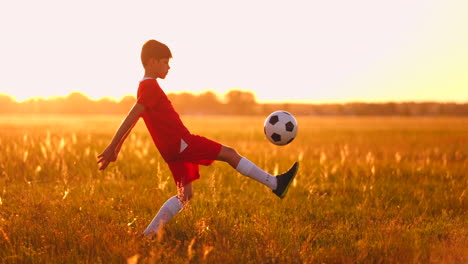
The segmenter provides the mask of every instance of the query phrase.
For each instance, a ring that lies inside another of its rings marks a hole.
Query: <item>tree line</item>
[[[367,103],[363,102],[336,104],[306,104],[284,103],[258,103],[253,93],[248,91],[230,90],[222,101],[212,90],[200,94],[186,93],[169,93],[168,96],[176,109],[181,114],[208,115],[266,115],[277,110],[284,110],[299,115],[307,115],[328,116],[333,115],[356,116],[369,116],[373,115],[388,116],[394,115],[403,116],[468,116],[468,103],[411,102]],[[34,98],[18,102],[8,95],[0,94],[0,114],[126,114],[137,99],[133,96],[126,96],[117,101],[109,98],[94,100],[79,92],[74,92],[64,97],[42,98]]]

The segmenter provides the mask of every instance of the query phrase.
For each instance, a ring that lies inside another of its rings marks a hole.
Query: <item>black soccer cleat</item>
[[[290,185],[294,179],[295,175],[296,175],[298,170],[299,164],[300,163],[296,162],[294,164],[286,173],[276,176],[277,180],[277,188],[272,192],[282,199],[283,198],[284,198],[288,190]]]

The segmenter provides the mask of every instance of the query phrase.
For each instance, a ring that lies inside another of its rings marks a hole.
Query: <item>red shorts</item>
[[[173,175],[174,180],[178,187],[184,186],[200,178],[199,169],[199,165],[203,165],[207,166],[213,163],[220,153],[222,145],[216,142],[201,136],[191,135],[183,138],[181,141],[180,149],[179,153],[173,156],[170,160],[166,160]]]

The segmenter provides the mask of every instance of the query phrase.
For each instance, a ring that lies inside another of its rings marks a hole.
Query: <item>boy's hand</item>
[[[145,106],[138,103],[135,103],[127,116],[122,123],[117,131],[108,147],[101,154],[97,156],[98,160],[97,164],[100,164],[99,169],[104,170],[108,166],[110,162],[116,162],[117,156],[124,141],[127,136],[138,120],[141,115],[145,110]]]
[[[116,149],[110,146],[109,145],[101,154],[97,156],[98,160],[97,163],[100,164],[99,169],[99,170],[103,170],[108,166],[110,162],[112,162],[116,161],[117,157]]]

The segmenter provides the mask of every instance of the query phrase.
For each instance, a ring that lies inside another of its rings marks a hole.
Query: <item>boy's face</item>
[[[165,79],[165,78],[170,68],[169,63],[169,58],[164,58],[162,59],[152,59],[150,65],[150,66],[157,76],[157,78]]]

